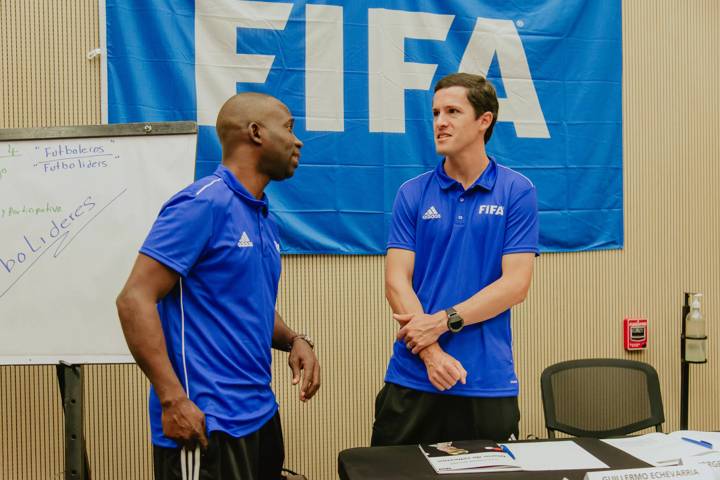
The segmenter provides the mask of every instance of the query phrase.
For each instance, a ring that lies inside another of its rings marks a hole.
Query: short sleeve
[[[398,192],[393,207],[391,225],[389,236],[387,244],[387,248],[398,248],[415,251],[416,225],[416,214],[415,209],[410,204],[407,199],[402,187]]]
[[[506,225],[505,235],[503,249],[503,254],[527,252],[532,252],[539,255],[539,228],[536,189],[533,187],[522,192],[515,198],[511,202]]]
[[[197,197],[188,192],[181,192],[174,197],[164,205],[141,248],[140,252],[153,258],[183,276],[187,275],[206,247],[211,237],[213,228],[212,205],[211,201],[207,196]]]

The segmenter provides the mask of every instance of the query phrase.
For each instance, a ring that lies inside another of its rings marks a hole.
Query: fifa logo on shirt
[[[423,214],[422,219],[425,220],[436,219],[440,219],[441,217],[440,213],[438,212],[434,206],[432,206]]]
[[[483,215],[481,214],[492,215],[504,215],[504,210],[503,206],[495,205],[481,205],[478,210],[478,214]]]
[[[253,247],[253,243],[249,238],[246,232],[243,232],[240,239],[237,244],[238,247],[242,248],[246,248]]]

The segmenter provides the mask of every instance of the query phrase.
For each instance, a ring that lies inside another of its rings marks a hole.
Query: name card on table
[[[667,480],[671,479],[696,480],[713,480],[716,478],[711,468],[705,465],[689,465],[685,466],[677,466],[634,469],[612,470],[589,472],[585,475],[584,480]]]

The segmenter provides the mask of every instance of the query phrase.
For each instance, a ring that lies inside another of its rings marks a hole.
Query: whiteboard
[[[139,249],[162,205],[172,195],[194,180],[196,125],[192,122],[173,122],[181,127],[172,123],[115,125],[35,130],[31,133],[45,138],[4,141],[18,131],[20,139],[29,135],[27,130],[0,130],[0,364],[99,363],[132,362],[117,316],[115,299],[126,281]],[[162,134],[163,129],[186,133]],[[50,138],[65,135],[77,135],[73,138]]]

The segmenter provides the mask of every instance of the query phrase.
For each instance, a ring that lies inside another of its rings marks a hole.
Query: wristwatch
[[[447,326],[449,331],[453,333],[457,333],[463,329],[464,323],[463,319],[454,308],[451,307],[445,310],[447,317]]]
[[[291,350],[293,346],[295,341],[299,339],[303,340],[312,348],[310,349],[314,349],[314,342],[311,338],[311,337],[305,334],[297,334],[291,338],[290,342],[289,342],[287,351]]]

